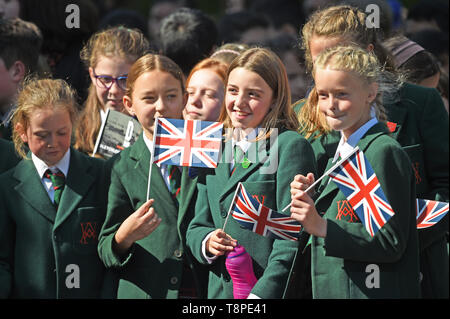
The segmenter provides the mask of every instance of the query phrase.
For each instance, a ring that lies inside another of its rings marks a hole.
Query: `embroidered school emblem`
[[[343,216],[345,220],[349,222],[356,222],[359,220],[348,200],[340,200],[342,201],[337,201],[338,213],[336,217],[336,219],[337,219],[341,220]]]
[[[80,241],[81,244],[87,244],[92,241],[97,241],[98,234],[97,231],[97,222],[86,222],[84,223],[80,223],[82,234]]]
[[[259,204],[264,205],[265,200],[266,196],[264,195],[253,195],[251,196],[259,202]]]

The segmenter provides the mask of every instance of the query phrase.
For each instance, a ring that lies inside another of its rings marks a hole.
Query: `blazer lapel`
[[[193,178],[193,179],[189,177],[188,171],[189,167],[183,167],[182,179],[181,181],[180,200],[181,205],[180,206],[178,212],[177,228],[179,229],[184,217],[185,217],[187,211],[191,200],[194,194],[197,187],[197,181],[198,177]]]
[[[388,133],[387,129],[384,124],[379,122],[369,129],[365,135],[361,139],[358,143],[359,149],[364,152],[373,141],[379,136]],[[319,187],[320,194],[316,201],[317,206],[323,199],[331,194],[337,194],[334,192],[339,191],[339,187],[331,180],[329,176],[326,176],[322,181]],[[332,167],[335,163],[332,162],[332,158],[330,158],[326,167],[325,172]]]
[[[234,167],[234,172],[227,180],[220,194],[220,199],[222,199],[228,195],[229,193],[234,192],[239,182],[243,180],[249,175],[259,168],[264,164],[259,157],[259,152],[255,151],[256,155],[255,158],[250,159],[252,163],[246,168],[243,167],[242,163],[237,163]],[[258,141],[250,147],[259,147]],[[231,148],[231,142],[225,146]],[[265,154],[267,159],[269,158],[269,154]],[[261,145],[266,146],[266,144],[264,143]],[[228,173],[229,171],[229,165],[228,167]]]
[[[82,158],[81,154],[77,153],[72,148],[71,153],[70,164],[65,186],[61,197],[61,201],[59,205],[54,228],[58,227],[66,220],[79,204],[90,188],[90,187],[94,181],[94,177],[88,172],[91,168],[90,162]]]
[[[49,197],[48,194],[44,188],[32,161],[30,160],[22,160],[15,168],[14,176],[19,182],[14,188],[23,199],[26,202],[30,205],[40,214],[53,223],[55,222],[56,210]]]

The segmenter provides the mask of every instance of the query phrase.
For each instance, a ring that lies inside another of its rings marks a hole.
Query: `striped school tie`
[[[178,196],[180,191],[181,181],[181,173],[179,169],[176,165],[168,165],[167,167],[169,174],[169,180],[170,190],[169,190],[176,204],[179,205],[179,200]]]
[[[65,177],[63,173],[58,170],[56,173],[51,172],[50,168],[44,174],[45,177],[51,180],[53,186],[54,192],[54,204],[56,208],[58,208],[63,190],[64,190],[65,182]]]

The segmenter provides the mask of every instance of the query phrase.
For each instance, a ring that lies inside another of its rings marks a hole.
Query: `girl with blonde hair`
[[[355,45],[376,55],[381,65],[388,72],[384,72],[390,93],[383,92],[382,100],[386,113],[386,126],[392,136],[406,151],[410,159],[415,178],[417,198],[441,201],[449,201],[449,118],[438,90],[404,82],[404,76],[395,69],[392,57],[386,51],[379,40],[379,30],[366,25],[367,14],[354,7],[343,5],[334,6],[315,12],[303,28],[302,33],[303,46],[310,68],[320,53],[325,49],[339,45]],[[431,228],[419,231],[419,243],[422,280],[422,296],[426,298],[449,298],[448,273],[448,254],[446,233],[448,233],[448,216],[445,216],[442,220]],[[330,132],[303,130],[313,134],[309,139],[313,148],[318,165],[319,175],[323,173],[329,159],[333,158],[341,136],[335,131]],[[301,128],[306,129],[311,123],[310,108],[302,109],[302,101],[293,106],[299,116]]]
[[[107,273],[97,253],[98,234],[105,217],[108,179],[109,175],[104,161],[89,157],[71,147],[71,135],[77,116],[77,105],[74,90],[63,80],[42,79],[27,81],[18,98],[18,106],[14,113],[12,121],[14,127],[13,138],[16,150],[23,158],[19,163],[0,178],[0,297],[7,298],[88,298],[113,297],[113,282],[107,279]]]
[[[312,235],[311,252],[312,298],[416,298],[420,297],[418,242],[415,215],[415,183],[410,161],[406,153],[396,141],[389,136],[384,124],[379,122],[372,109],[380,107],[375,101],[379,92],[380,67],[376,56],[360,48],[349,46],[337,46],[321,52],[315,60],[312,73],[315,83],[315,88],[310,94],[304,108],[310,108],[322,114],[328,127],[340,133],[341,139],[333,160],[328,162],[327,170],[341,157],[343,158],[357,146],[364,154],[365,158],[371,165],[389,204],[392,208],[393,215],[373,236],[369,233],[349,203],[349,199],[328,176],[323,179],[319,187],[318,198],[313,200],[312,195],[303,191],[315,181],[314,174],[297,175],[291,184],[292,203],[291,216],[299,221],[303,226],[305,231]],[[369,280],[367,270],[374,264],[379,270],[375,288]],[[317,121],[315,129],[320,129],[324,122]],[[375,209],[370,205],[369,210]],[[347,210],[344,214],[343,207]]]
[[[243,228],[232,218],[227,218],[227,210],[232,202],[236,188],[240,182],[250,194],[265,206],[278,211],[289,203],[290,197],[287,191],[289,184],[296,173],[305,174],[316,169],[311,146],[297,131],[298,121],[291,107],[290,92],[286,71],[279,57],[269,49],[255,48],[246,51],[232,61],[227,73],[225,103],[218,120],[224,123],[226,132],[222,159],[215,169],[215,175],[207,175],[205,185],[198,184],[198,197],[196,205],[196,214],[187,231],[187,243],[196,259],[204,265],[210,265],[208,292],[208,298],[233,298],[233,284],[225,264],[225,256],[237,247],[237,243],[246,250],[250,258],[247,264],[254,274],[246,273],[242,276],[254,276],[256,281],[247,298],[282,298],[297,248],[297,243],[291,241],[264,237]],[[226,230],[222,229],[227,220]]]

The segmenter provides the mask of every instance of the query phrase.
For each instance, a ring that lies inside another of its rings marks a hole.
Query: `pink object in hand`
[[[234,250],[226,254],[226,258],[225,265],[227,270],[231,277],[233,284],[233,293],[234,299],[246,299],[250,293],[257,281],[257,279],[254,274],[252,260],[250,256],[246,251],[244,247],[238,244],[234,249]]]

